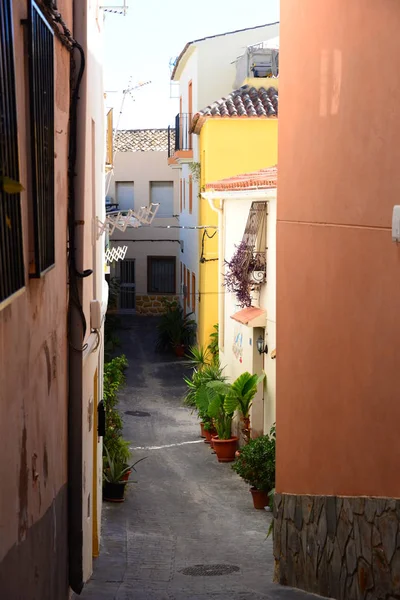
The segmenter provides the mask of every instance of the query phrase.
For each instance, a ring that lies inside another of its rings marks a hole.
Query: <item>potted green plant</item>
[[[221,381],[212,381],[201,387],[197,395],[197,401],[201,410],[206,410],[208,415],[213,421],[217,434],[212,439],[212,446],[216,453],[219,462],[232,462],[235,458],[235,453],[238,441],[237,437],[231,435],[233,412],[225,409],[225,400],[230,388],[229,384]]]
[[[225,381],[225,377],[222,372],[223,372],[218,360],[210,362],[212,363],[207,362],[209,354],[200,348],[190,348],[189,355],[190,364],[194,365],[193,372],[191,378],[183,377],[187,387],[187,391],[183,400],[185,405],[194,409],[197,413],[200,420],[201,434],[204,435],[206,443],[210,443],[212,434],[216,433],[212,422],[212,418],[208,415],[208,401],[204,405],[204,398],[198,403],[197,395],[200,389],[208,383],[212,381]]]
[[[261,509],[268,505],[269,501],[269,494],[275,486],[275,457],[276,435],[275,424],[271,429],[269,435],[264,435],[249,441],[249,443],[241,449],[240,455],[232,466],[233,470],[247,483],[251,486],[250,490],[252,494],[255,509]]]
[[[175,299],[171,301],[164,299],[163,304],[166,311],[163,313],[157,326],[158,336],[156,347],[157,351],[164,351],[173,348],[177,356],[183,357],[187,347],[193,344],[195,337],[196,323],[191,317],[193,313],[185,315],[183,309]]]
[[[128,481],[129,475],[133,470],[136,471],[135,466],[147,457],[144,457],[132,464],[126,464],[120,459],[110,454],[109,450],[105,447],[106,458],[103,470],[103,498],[108,501],[115,502],[123,502],[124,498],[126,485],[129,483],[137,483],[133,481]]]
[[[250,411],[252,404],[252,402],[257,392],[257,385],[262,382],[265,377],[264,373],[259,376],[256,374],[251,374],[248,372],[243,372],[231,385],[225,401],[225,410],[232,412],[239,411],[242,424],[242,432],[246,444],[249,442],[251,434],[250,417]]]

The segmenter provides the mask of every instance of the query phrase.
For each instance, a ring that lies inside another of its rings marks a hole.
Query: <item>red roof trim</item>
[[[277,187],[277,166],[274,166],[250,173],[242,174],[233,177],[220,180],[215,182],[207,183],[205,187],[207,191],[237,191],[245,189],[250,189],[254,188],[259,189],[273,189]]]

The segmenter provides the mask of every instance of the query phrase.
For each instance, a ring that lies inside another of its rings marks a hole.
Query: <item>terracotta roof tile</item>
[[[255,117],[274,118],[278,116],[278,90],[273,85],[267,88],[263,87],[257,88],[246,85],[232,92],[226,97],[222,98],[195,114],[193,118],[191,130],[195,133],[199,133],[204,122],[207,118],[214,117]]]
[[[162,151],[168,151],[168,129],[138,129],[136,130],[120,130],[116,132],[114,147],[115,151],[126,152]],[[174,146],[174,130],[170,130],[172,148]]]
[[[214,182],[207,183],[205,187],[207,191],[231,191],[256,188],[259,189],[267,188],[272,189],[277,187],[277,166],[263,169],[251,173],[241,174],[230,178],[224,179]]]
[[[243,309],[230,316],[232,319],[240,323],[247,325],[250,323],[254,326],[256,326],[253,322],[257,321],[257,327],[259,323],[263,323],[266,317],[266,311],[261,308],[252,306]]]

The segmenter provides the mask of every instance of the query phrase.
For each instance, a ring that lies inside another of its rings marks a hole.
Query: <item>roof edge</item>
[[[271,26],[280,25],[280,20],[275,22],[267,23],[260,25],[245,28],[212,35],[201,38],[196,39],[186,43],[186,45],[178,56],[171,76],[171,80],[173,81],[175,77],[180,62],[183,57],[190,46],[197,43],[224,36],[262,28]]]

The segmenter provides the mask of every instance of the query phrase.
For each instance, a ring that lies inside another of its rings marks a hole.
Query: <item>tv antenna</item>
[[[118,6],[110,5],[105,5],[98,7],[101,9],[105,12],[126,16],[128,8],[127,0],[123,0],[123,5]]]
[[[125,101],[127,96],[130,96],[133,101],[136,101],[132,93],[152,83],[151,81],[139,82],[135,84],[132,83],[132,76],[130,76],[127,88],[123,90],[122,95],[122,99],[117,121],[116,127],[113,132],[112,144],[113,152],[113,158],[112,165],[114,164],[115,154],[115,146],[116,136],[118,132],[121,118],[123,111]],[[106,184],[106,196],[108,193],[111,182],[111,178],[113,173],[113,168],[107,173]],[[106,93],[117,93],[113,90]]]

